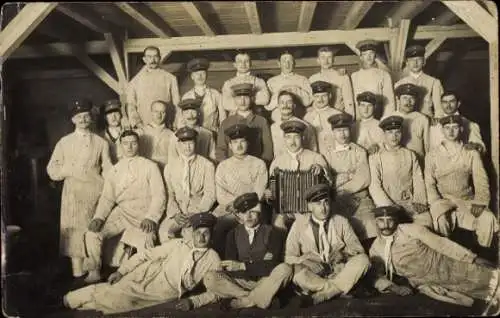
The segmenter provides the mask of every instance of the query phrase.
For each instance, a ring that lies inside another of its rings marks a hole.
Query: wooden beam
[[[98,33],[116,32],[104,19],[91,12],[80,7],[78,7],[74,4],[59,4],[56,9],[71,18],[90,29]]]
[[[468,25],[490,43],[498,40],[498,21],[493,17],[475,1],[442,1],[445,5],[459,17]]]
[[[299,32],[306,32],[310,31],[311,26],[315,10],[317,5],[317,1],[302,1],[297,30]]]
[[[375,4],[375,1],[353,1],[350,8],[345,17],[343,23],[339,28],[345,30],[351,29],[355,29],[360,23],[374,4]]]
[[[216,33],[201,14],[200,10],[199,10],[193,2],[181,2],[182,5],[187,12],[191,17],[193,20],[202,31],[205,35],[212,36],[216,35]]]
[[[425,57],[426,59],[430,57],[446,40],[446,38],[444,37],[433,38],[426,46],[425,49]]]
[[[496,19],[498,19],[498,10],[494,1],[488,0],[479,0],[480,3],[484,5],[490,14]]]
[[[169,38],[171,34],[168,26],[162,18],[154,11],[150,7],[145,4],[139,3],[134,3],[118,2],[114,4],[132,17],[157,36],[161,38]]]
[[[118,94],[124,93],[119,83],[112,77],[101,67],[96,63],[87,55],[81,52],[75,51],[74,54],[81,63],[83,64],[108,86],[112,89]]]
[[[460,24],[456,25],[447,26],[429,25],[425,25],[417,26],[415,32],[413,39],[418,40],[433,39],[437,37],[456,38],[466,38],[479,37],[480,35],[474,30],[466,24]]]
[[[402,19],[400,22],[399,27],[390,42],[391,52],[390,68],[392,71],[394,76],[397,78],[401,72],[404,59],[404,53],[408,37],[409,30],[410,24],[410,20],[406,19]]]
[[[120,44],[114,36],[110,33],[105,33],[104,36],[109,48],[110,55],[118,78],[119,83],[122,89],[124,89],[127,83],[127,78],[124,63],[123,53],[124,55],[123,49]]]
[[[446,11],[431,20],[428,24],[431,25],[447,25],[456,24],[458,23],[460,19],[451,11],[450,10],[446,10]]]
[[[245,10],[251,30],[252,34],[260,34],[262,33],[262,29],[258,12],[257,7],[257,3],[252,1],[243,1]]]
[[[47,16],[57,5],[56,1],[51,3],[30,3],[24,6],[23,8],[3,30],[0,34],[0,58],[5,61],[21,44],[31,33]]]
[[[415,0],[413,1],[400,1],[398,6],[394,9],[392,13],[389,14],[392,20],[393,26],[398,26],[400,22],[404,19],[408,19],[410,20],[414,18],[431,4],[432,1],[426,0]]]
[[[499,53],[498,40],[489,44],[489,51],[490,91],[490,115],[491,147],[491,155],[494,171],[494,187],[493,191],[496,195],[492,195],[493,200],[492,204],[496,215],[500,212],[499,199],[500,183],[499,185],[500,171],[500,165],[499,161],[500,155],[499,145],[500,137],[499,135],[500,127],[498,119],[500,115],[499,108],[499,74],[498,55]]]

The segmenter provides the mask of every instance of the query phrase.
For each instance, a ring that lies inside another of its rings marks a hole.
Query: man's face
[[[280,58],[279,65],[282,73],[284,74],[288,74],[292,72],[294,68],[294,59],[292,55],[288,54],[282,54]]]
[[[159,65],[160,60],[160,56],[158,51],[154,49],[149,49],[144,53],[143,60],[143,61],[148,69],[156,69]]]
[[[199,70],[191,73],[191,78],[195,84],[196,85],[204,85],[206,82],[207,76],[207,72],[204,70]]]
[[[441,102],[442,108],[445,114],[450,115],[454,114],[458,109],[460,105],[460,103],[457,99],[455,95],[446,95],[442,97]]]
[[[198,228],[193,230],[193,246],[196,248],[208,248],[210,244],[211,236],[211,231],[209,228],[205,227],[200,227]]]
[[[252,210],[247,211],[242,213],[238,213],[238,216],[244,226],[248,227],[249,228],[253,228],[260,224],[260,211]]]
[[[333,65],[333,52],[320,52],[318,56],[317,61],[321,68],[322,69],[328,69],[332,67]]]
[[[239,95],[234,97],[238,110],[243,111],[247,111],[250,107],[251,100],[250,96],[244,95]]]
[[[121,120],[122,116],[120,112],[116,111],[106,114],[106,122],[109,128],[110,127],[119,127],[121,124]]]
[[[330,93],[328,92],[318,92],[320,93],[315,93],[313,94],[314,102],[314,107],[321,109],[329,105],[329,101],[331,97]]]
[[[126,136],[122,138],[120,143],[122,147],[124,156],[127,157],[132,157],[138,154],[139,143],[138,140],[136,136],[130,135],[132,136]]]
[[[153,120],[154,124],[160,125],[164,123],[166,118],[166,105],[162,103],[156,102],[152,104],[151,109],[151,113]]]
[[[330,215],[330,200],[328,197],[318,201],[310,202],[307,203],[308,207],[312,214],[317,220],[322,221],[327,219]]]
[[[182,116],[186,125],[191,127],[197,124],[198,118],[198,111],[194,109],[185,109],[187,110],[182,110]]]
[[[368,119],[373,117],[374,111],[374,105],[371,103],[365,101],[361,101],[358,106],[359,112],[362,119]]]
[[[395,147],[399,145],[401,141],[402,135],[401,129],[389,129],[391,130],[386,130],[384,131],[385,141],[389,146]]]
[[[289,116],[293,115],[294,105],[295,107],[293,99],[290,95],[285,94],[280,96],[278,102],[280,110],[281,115],[284,116]]]
[[[92,118],[90,112],[82,112],[77,114],[72,117],[72,121],[77,129],[88,129],[90,126],[92,122]]]
[[[425,60],[424,57],[410,57],[412,58],[407,58],[407,62],[406,62],[411,72],[417,73],[421,71],[425,64]]]
[[[244,138],[239,138],[235,139],[232,139],[229,144],[229,146],[234,155],[237,155],[242,156],[246,154],[247,153],[248,143],[246,139]]]
[[[446,140],[451,141],[457,141],[462,131],[462,126],[457,123],[452,123],[450,124],[446,124],[442,127],[442,131],[444,136]]]
[[[376,55],[375,51],[371,50],[366,50],[362,52],[361,51],[360,58],[362,63],[366,66],[372,66],[375,62]]]
[[[302,135],[299,133],[289,132],[291,133],[286,133],[284,134],[284,138],[285,144],[289,151],[293,153],[294,153],[298,151],[302,148]]]
[[[245,54],[238,54],[236,56],[234,64],[233,64],[236,69],[238,73],[247,73],[250,69],[251,65],[251,61],[249,55]]]
[[[178,141],[179,148],[181,153],[185,156],[188,157],[192,156],[195,152],[195,141],[193,140],[190,140],[186,141]]]
[[[398,225],[396,221],[393,217],[389,216],[382,216],[376,218],[376,225],[378,229],[380,234],[384,236],[388,236],[393,234],[397,228]]]
[[[333,129],[333,134],[336,142],[342,145],[348,144],[350,141],[350,128],[348,127],[339,127],[341,128],[337,128]]]
[[[415,103],[416,105],[416,100],[414,96],[412,95],[407,95],[403,94],[398,98],[399,102],[399,109],[404,113],[409,113],[414,111]]]

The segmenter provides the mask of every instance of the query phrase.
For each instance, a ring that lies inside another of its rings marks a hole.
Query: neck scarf
[[[194,285],[193,277],[192,273],[195,267],[196,262],[204,256],[208,250],[208,248],[197,248],[193,247],[189,253],[183,265],[181,272],[178,289],[179,293],[179,300],[183,293],[183,285],[187,290]],[[196,257],[196,253],[198,253],[199,257]]]
[[[191,164],[195,157],[195,155],[188,157],[181,155],[181,156],[183,163],[183,188],[187,196],[190,197],[190,193],[191,187],[190,180]]]
[[[384,236],[385,242],[384,253],[385,273],[387,278],[391,281],[392,281],[394,269],[393,267],[392,260],[391,248],[393,243],[394,237],[393,235],[389,236]]]
[[[291,170],[296,171],[298,171],[300,167],[300,163],[298,159],[298,156],[302,153],[303,149],[300,149],[300,150],[294,153],[287,150],[291,157]]]
[[[313,218],[313,222],[317,223],[319,226],[319,233],[318,237],[319,241],[319,249],[320,255],[323,261],[323,262],[327,263],[329,262],[330,246],[328,239],[327,234],[325,230],[325,225],[328,220],[320,221]]]

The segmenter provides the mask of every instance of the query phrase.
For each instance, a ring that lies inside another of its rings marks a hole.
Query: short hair
[[[288,91],[284,90],[283,90],[281,91],[280,91],[277,97],[277,100],[279,100],[281,96],[287,95],[291,97],[295,104],[295,95],[292,93]]]
[[[168,105],[167,102],[166,102],[162,100],[156,100],[152,102],[150,106],[150,109],[152,109],[152,106],[157,103],[159,103],[163,105],[164,105],[165,109],[168,109]]]
[[[234,61],[236,61],[236,57],[239,55],[246,55],[250,58],[248,59],[251,59],[250,54],[246,51],[237,51],[237,52],[234,56]]]
[[[445,96],[454,95],[457,100],[458,101],[462,100],[461,99],[458,93],[456,92],[458,91],[452,90],[446,90],[442,93],[441,98],[443,98]]]
[[[287,50],[283,51],[280,53],[278,58],[279,58],[280,60],[283,55],[288,55],[292,56],[293,59],[295,59],[294,55],[290,52],[290,51]]]
[[[147,46],[143,51],[143,55],[145,55],[147,50],[155,50],[158,54],[160,57],[161,55],[160,49],[156,46]]]
[[[320,47],[317,52],[318,55],[323,52],[329,52],[333,54],[333,51],[331,47],[330,47],[322,46],[324,47]]]
[[[139,140],[139,136],[135,131],[131,130],[126,130],[122,132],[120,136],[120,140],[121,142],[123,138],[129,136],[135,136],[135,137],[137,141]]]

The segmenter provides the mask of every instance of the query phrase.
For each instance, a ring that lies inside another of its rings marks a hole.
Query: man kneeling
[[[283,237],[272,225],[261,224],[261,209],[257,193],[245,193],[235,199],[234,206],[241,223],[228,233],[226,242],[225,259],[221,264],[224,271],[211,272],[206,275],[204,282],[207,289],[221,298],[235,298],[229,302],[231,308],[246,308],[256,306],[263,309],[268,308],[279,289],[285,287],[290,281],[292,277],[292,266],[282,263]]]
[[[212,229],[216,221],[215,217],[208,213],[201,213],[191,216],[190,221],[193,228],[192,240],[180,239],[174,239],[152,249],[139,252],[123,263],[118,270],[108,278],[108,283],[95,284],[70,292],[64,296],[64,305],[72,309],[101,311],[105,314],[125,312],[151,306],[180,298],[186,292],[193,289],[203,278],[208,271],[217,270],[220,265],[220,259],[216,252],[209,247]],[[188,303],[191,308],[196,308],[215,300],[212,293],[204,293],[190,297]]]

